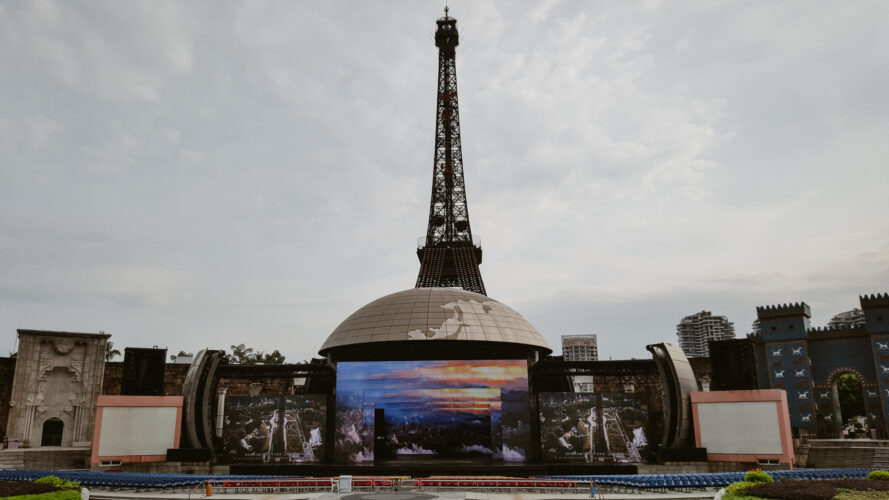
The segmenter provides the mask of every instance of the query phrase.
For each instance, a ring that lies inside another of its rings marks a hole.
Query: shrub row
[[[839,493],[854,491],[858,492],[873,491],[884,491],[889,492],[889,481],[878,481],[866,479],[841,479],[839,480],[789,480],[776,483],[760,483],[752,486],[740,487],[734,490],[736,495],[745,495],[767,499],[782,500],[831,500]],[[725,495],[727,500],[732,497]]]

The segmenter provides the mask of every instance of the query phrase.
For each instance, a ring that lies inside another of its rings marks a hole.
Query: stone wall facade
[[[11,397],[13,381],[15,369],[15,358],[0,358],[0,439],[6,436],[10,406],[9,405]]]
[[[60,446],[90,446],[92,439],[97,399],[102,389],[104,373],[104,361],[106,342],[111,335],[29,330],[18,330],[19,344],[13,385],[10,398],[10,409],[7,434],[10,439],[16,439],[24,447],[40,447],[46,423],[51,419],[57,419],[62,422]]]
[[[123,370],[123,362],[106,362],[104,369],[104,381],[101,395],[120,395],[121,393]]]
[[[175,363],[169,363],[165,365],[164,386],[164,396],[182,396],[182,388],[190,366],[190,364]]]
[[[190,364],[176,363],[166,363],[164,370],[164,396],[182,396],[182,387],[186,377]],[[101,395],[121,395],[122,391],[123,366],[123,362],[105,362],[104,382]]]

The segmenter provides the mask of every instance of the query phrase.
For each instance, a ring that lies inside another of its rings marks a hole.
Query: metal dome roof
[[[507,306],[486,296],[456,288],[415,288],[394,293],[380,298],[360,308],[343,321],[330,335],[318,352],[324,356],[328,350],[357,344],[400,341],[476,341],[499,342],[527,345],[550,353],[551,349],[538,331],[519,314]]]

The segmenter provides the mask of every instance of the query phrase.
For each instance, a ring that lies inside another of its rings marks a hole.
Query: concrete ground
[[[312,493],[250,494],[231,493],[225,494],[214,494],[210,497],[205,497],[202,492],[190,494],[184,493],[136,492],[90,490],[90,500],[214,500],[354,500],[431,500],[436,499],[457,500],[587,500],[591,498],[589,494],[545,493],[514,493],[446,492],[365,492],[343,493],[318,492]],[[712,499],[716,493],[714,490],[704,491],[684,492],[598,493],[594,499],[615,500],[661,500]]]

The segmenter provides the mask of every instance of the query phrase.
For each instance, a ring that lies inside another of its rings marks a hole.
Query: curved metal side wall
[[[698,390],[696,379],[688,360],[679,346],[671,343],[663,343],[645,346],[651,352],[660,372],[663,383],[665,426],[661,443],[661,447],[685,447],[692,446],[691,435],[691,411],[689,394]]]
[[[191,448],[213,448],[214,415],[210,410],[211,399],[215,396],[215,389],[216,381],[214,376],[223,352],[204,349],[198,352],[188,372],[183,388],[183,430],[185,444]]]

